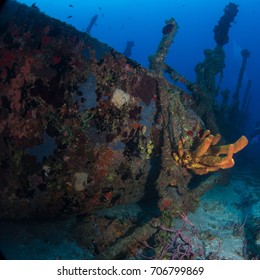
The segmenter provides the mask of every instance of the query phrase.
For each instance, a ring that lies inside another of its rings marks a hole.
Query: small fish
[[[99,11],[100,10],[103,8],[99,7]]]
[[[104,14],[102,14],[102,18],[104,18]]]
[[[72,15],[71,15],[67,17],[67,19],[72,18]]]
[[[72,4],[68,4],[70,5],[68,6],[72,8],[74,6]]]

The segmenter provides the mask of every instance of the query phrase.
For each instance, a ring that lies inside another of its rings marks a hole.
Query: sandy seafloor
[[[231,176],[230,183],[226,186],[217,185],[214,187],[201,198],[200,205],[194,213],[188,215],[189,218],[195,225],[198,224],[198,228],[205,232],[206,230],[212,236],[212,240],[208,242],[208,246],[206,246],[208,250],[217,251],[217,246],[216,241],[221,243],[221,248],[218,255],[220,259],[238,260],[236,259],[247,259],[248,255],[249,245],[254,247],[255,251],[260,252],[260,180],[251,175],[248,170],[237,169]]]
[[[195,212],[188,214],[188,218],[197,228],[201,232],[208,237],[203,240],[206,254],[217,251],[219,246],[221,246],[217,256],[220,259],[239,260],[248,258],[252,259],[254,255],[260,252],[260,178],[255,176],[250,165],[244,166],[240,165],[232,170],[229,184],[225,186],[217,185],[201,197],[199,206]],[[70,237],[70,230],[76,220],[70,219],[59,220],[53,220],[37,222],[27,221],[0,221],[0,248],[7,259],[86,259],[92,259],[94,258],[88,250],[81,247]],[[123,214],[124,208],[106,210],[107,214],[112,216]],[[136,204],[131,206],[133,215],[142,210]],[[178,221],[175,221],[175,226],[178,227]],[[180,227],[182,222],[180,219],[179,223]]]

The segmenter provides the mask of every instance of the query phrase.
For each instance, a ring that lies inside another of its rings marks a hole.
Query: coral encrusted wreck
[[[126,255],[141,240],[146,240],[157,231],[153,218],[167,212],[172,217],[195,209],[200,196],[213,185],[221,175],[217,173],[202,179],[200,184],[190,190],[189,181],[198,174],[233,166],[233,155],[247,144],[244,136],[233,145],[223,146],[213,146],[218,140],[209,133],[205,136],[204,116],[198,116],[194,109],[198,101],[198,94],[189,94],[164,78],[163,73],[167,68],[164,62],[168,49],[178,28],[177,23],[172,19],[166,22],[160,49],[157,54],[150,58],[151,66],[150,71],[87,34],[79,31],[68,25],[43,14],[37,9],[20,4],[14,1],[9,1],[1,11],[0,24],[0,87],[0,218],[11,219],[64,217],[70,215],[83,218],[82,222],[74,227],[73,237],[87,248],[92,248],[93,255],[97,258],[118,258]],[[139,210],[131,214],[130,205],[137,205]],[[224,158],[219,157],[224,153]]]

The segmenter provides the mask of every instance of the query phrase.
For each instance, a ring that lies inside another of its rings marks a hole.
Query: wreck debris
[[[217,45],[214,50],[210,50],[208,49],[204,50],[205,59],[203,63],[201,63],[197,64],[195,69],[197,77],[197,82],[202,89],[206,92],[211,101],[214,100],[215,94],[216,96],[216,86],[215,81],[216,77],[218,74],[223,75],[223,73],[222,72],[225,66],[224,62],[225,58],[225,54],[223,49],[222,46]]]
[[[220,19],[218,23],[214,28],[214,38],[217,44],[217,45],[222,46],[228,43],[229,39],[228,35],[229,29],[236,16],[238,12],[238,5],[234,3],[230,2],[225,8],[224,10],[224,14]]]
[[[214,29],[214,38],[217,45],[213,50],[208,49],[204,50],[205,58],[204,62],[198,64],[195,68],[197,78],[197,83],[206,95],[200,95],[198,91],[199,97],[198,97],[200,105],[199,108],[198,113],[202,118],[205,122],[208,128],[216,134],[219,130],[216,119],[214,112],[215,102],[215,98],[218,93],[219,87],[216,86],[216,78],[219,74],[220,83],[223,76],[223,70],[225,66],[225,55],[224,51],[223,46],[228,43],[229,38],[228,35],[229,29],[236,16],[238,12],[238,6],[235,4],[230,2],[224,9],[224,15],[223,15]]]
[[[158,229],[152,225],[155,223],[155,219],[140,227],[138,227],[128,236],[122,239],[120,239],[112,246],[108,249],[98,255],[97,254],[97,259],[112,259],[125,258],[132,250],[134,251],[136,247],[136,244],[140,243],[145,240],[149,239],[157,230]]]
[[[150,56],[149,58],[150,66],[149,64],[149,69],[154,72],[158,75],[162,75],[165,65],[165,61],[169,48],[171,45],[178,30],[178,26],[174,18],[171,18],[165,22],[166,24],[163,28],[162,30],[163,36],[158,46],[157,50],[155,54]]]
[[[227,89],[226,89],[221,92],[222,100],[220,110],[221,114],[225,120],[226,116],[227,118],[228,110],[228,100],[230,95],[230,91]]]
[[[236,127],[237,126],[239,125],[239,121],[241,120],[240,115],[240,104],[239,100],[240,94],[240,90],[242,83],[243,78],[246,67],[247,61],[250,55],[250,53],[247,49],[243,49],[241,52],[242,58],[242,62],[238,78],[237,83],[234,94],[233,93],[232,107],[230,111],[230,118]]]
[[[241,113],[241,122],[243,123],[242,127],[244,127],[247,119],[248,119],[249,114],[249,110],[250,98],[251,97],[250,93],[252,82],[251,80],[248,80],[244,96],[242,104]]]
[[[132,48],[133,48],[135,44],[134,41],[127,41],[125,48],[123,52],[123,54],[127,57],[131,57],[132,53]]]
[[[87,28],[86,29],[86,33],[89,34],[90,34],[93,27],[95,25],[98,18],[98,16],[96,13],[91,19],[89,24]]]

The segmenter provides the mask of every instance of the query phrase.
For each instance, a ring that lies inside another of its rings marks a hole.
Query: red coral
[[[159,207],[161,211],[164,211],[170,208],[172,201],[170,198],[165,198],[159,201]]]
[[[98,158],[96,162],[97,163],[98,179],[102,178],[107,175],[109,167],[110,167],[111,163],[111,161],[114,157],[114,152],[110,149],[106,149],[100,153]]]
[[[20,72],[24,75],[24,78],[26,78],[26,77],[31,71],[31,66],[33,62],[33,59],[32,58],[28,56],[26,59],[25,63],[21,68]]]
[[[187,135],[191,137],[195,136],[194,135],[194,132],[190,130],[185,132],[187,133]]]
[[[148,107],[156,94],[157,96],[157,81],[153,78],[146,74],[145,74],[141,77],[143,78],[139,81],[134,81],[134,79],[133,78],[133,83],[137,83],[136,89],[133,93],[133,96],[141,98],[144,103],[145,103]]]
[[[7,67],[11,68],[15,60],[15,57],[12,52],[7,49],[4,49],[1,55],[0,59],[0,63],[1,67]]]
[[[43,35],[41,40],[42,46],[45,46],[49,44],[51,39],[50,38],[49,36],[45,35]]]
[[[55,65],[60,63],[61,61],[61,56],[59,55],[54,55],[52,58],[52,64]]]

